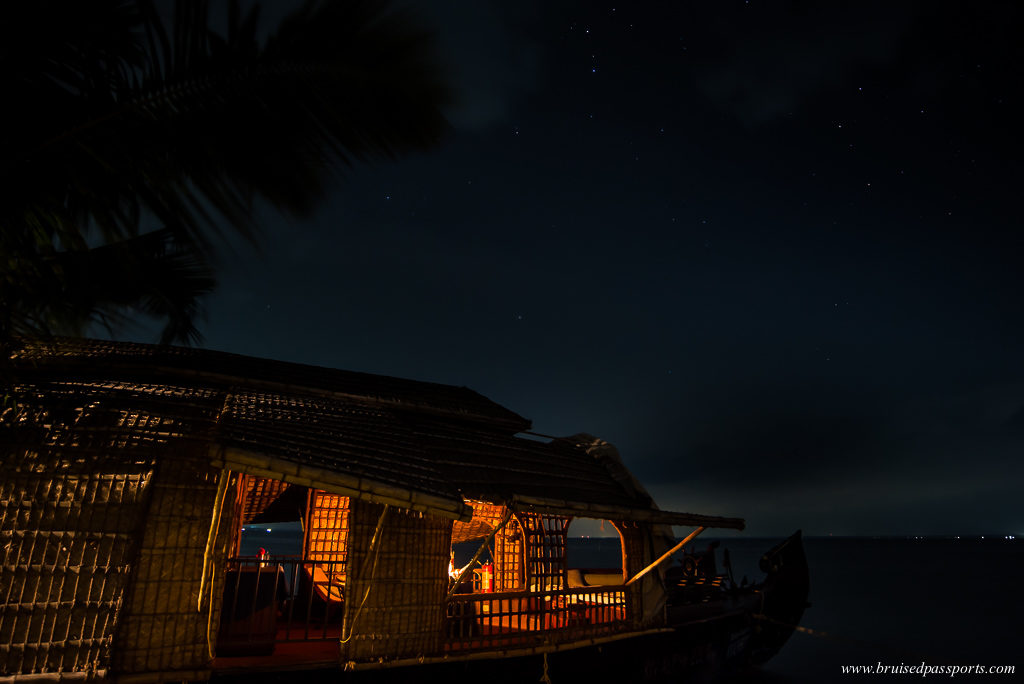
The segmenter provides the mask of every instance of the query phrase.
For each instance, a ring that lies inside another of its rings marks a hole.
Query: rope
[[[539,681],[543,684],[553,684],[549,676],[548,664],[547,651],[543,655],[543,670],[542,675]]]
[[[373,536],[371,540],[371,551],[364,560],[359,576],[364,576],[372,555],[372,564],[367,582],[366,590],[358,607],[352,618],[348,636],[344,635],[344,624],[340,644],[348,643],[355,634],[355,626],[371,591],[381,549],[380,538],[385,517],[390,505],[385,504],[379,519]]]
[[[215,575],[215,566],[211,567],[210,586],[210,606],[208,611],[208,616],[206,630],[206,638],[208,653],[211,659],[215,658],[215,654],[212,637],[211,639],[212,627],[213,607],[215,598],[214,594],[215,590],[215,585],[214,581]]]

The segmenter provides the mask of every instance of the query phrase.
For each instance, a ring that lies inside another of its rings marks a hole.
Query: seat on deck
[[[304,569],[310,578],[313,589],[317,597],[322,601],[329,604],[344,603],[344,590],[346,575],[342,572],[326,573],[320,565],[315,564]]]
[[[584,569],[572,568],[567,570],[567,579],[569,588],[577,588],[607,586],[620,586],[624,584],[623,574],[620,570],[614,569]]]

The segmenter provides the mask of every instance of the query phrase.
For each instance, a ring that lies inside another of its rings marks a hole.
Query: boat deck
[[[532,648],[587,638],[605,638],[629,630],[623,605],[552,604],[532,598],[537,604],[528,611],[509,599],[486,599],[477,597],[473,606],[481,611],[460,612],[447,618],[441,657],[483,651]],[[329,668],[339,666],[341,630],[340,620],[327,622],[291,622],[280,618],[272,622],[270,609],[242,623],[223,628],[218,638],[217,655],[212,664],[213,671],[227,674],[258,670],[283,670]]]
[[[303,631],[283,621],[278,623],[276,632],[262,635],[246,644],[229,642],[226,649],[227,655],[216,655],[211,668],[216,672],[228,673],[232,671],[309,669],[337,667],[339,662],[339,641],[341,637],[341,624],[313,627],[309,631],[310,640],[296,640],[304,637]]]

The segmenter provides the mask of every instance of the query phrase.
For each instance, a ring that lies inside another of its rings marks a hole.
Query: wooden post
[[[226,468],[222,468],[219,474],[219,480],[214,500],[209,531],[203,557],[203,563],[197,600],[197,612],[202,612],[204,586],[207,582],[207,577],[212,571],[214,551],[218,534],[225,497],[228,487],[231,471]],[[214,599],[211,594],[211,605],[210,610],[212,615],[212,604]],[[212,576],[209,580],[212,584]]]
[[[706,529],[702,526],[693,531],[686,537],[656,560],[640,571],[626,582],[624,586],[628,586],[640,579],[691,541]]]

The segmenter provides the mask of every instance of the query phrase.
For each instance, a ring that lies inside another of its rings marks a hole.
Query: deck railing
[[[446,650],[454,651],[526,646],[553,640],[568,641],[618,632],[628,627],[630,592],[622,586],[607,586],[535,592],[510,592],[483,594],[456,594],[448,600],[446,628]]]
[[[344,562],[315,561],[299,557],[249,558],[230,558],[227,564],[217,654],[223,656],[269,654],[282,642],[323,642],[340,639],[345,598]],[[622,586],[600,586],[547,591],[456,594],[447,600],[444,645],[445,652],[464,652],[481,649],[514,648],[558,641],[568,641],[616,633],[629,628],[631,592]]]
[[[220,630],[218,638],[218,653],[234,651],[245,652],[273,646],[274,642],[330,640],[339,638],[345,594],[344,580],[345,563],[337,561],[315,561],[298,557],[277,557],[266,559],[239,557],[227,561]]]

